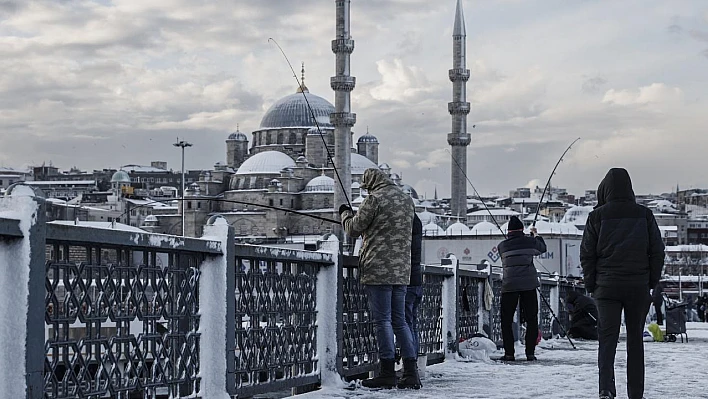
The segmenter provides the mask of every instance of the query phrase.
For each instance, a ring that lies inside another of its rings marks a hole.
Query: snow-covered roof
[[[665,246],[665,252],[708,252],[708,245],[698,244],[695,245],[691,244],[691,245]]]
[[[335,183],[334,179],[328,176],[322,175],[314,178],[307,183],[304,191],[309,192],[334,192],[335,187]]]
[[[106,222],[84,221],[69,221],[57,220],[57,221],[48,222],[52,224],[63,225],[68,225],[80,227],[93,228],[115,230],[146,233],[146,231],[139,228],[124,224],[120,223]]]
[[[287,155],[278,151],[264,151],[250,157],[240,166],[236,172],[236,175],[257,174],[280,174],[281,170],[288,167],[292,168],[296,167],[295,162]]]
[[[446,229],[445,234],[448,235],[467,235],[471,232],[470,231],[469,227],[465,225],[466,224],[459,222],[457,222],[452,224]]]
[[[538,198],[512,198],[512,202],[516,204],[538,204],[540,199]]]
[[[38,181],[25,181],[24,183],[28,185],[39,186],[62,185],[95,185],[97,181],[93,180],[67,180],[45,181]]]
[[[352,175],[363,175],[365,170],[369,168],[377,168],[376,164],[364,156],[356,153],[351,153],[351,165],[350,169]]]
[[[120,169],[128,171],[132,173],[170,173],[170,171],[164,169],[158,168],[152,166],[134,165],[124,165],[120,167]]]
[[[678,231],[678,226],[658,226],[661,232],[662,231]]]
[[[535,218],[536,221],[542,220],[543,221],[547,221],[551,220],[547,217],[539,214],[540,215],[536,216],[536,213],[530,213],[525,217],[521,220],[528,221],[529,221],[533,222]]]
[[[496,225],[490,222],[482,221],[482,222],[475,224],[471,230],[470,233],[474,235],[503,235],[502,233]]]
[[[521,214],[517,212],[509,209],[492,209],[486,210],[480,210],[468,213],[467,216],[479,216],[490,215],[490,213],[495,216],[517,216]]]
[[[571,223],[575,225],[580,225],[584,226],[586,224],[589,213],[593,210],[593,206],[574,206],[567,210],[565,214],[561,220],[562,223]]]

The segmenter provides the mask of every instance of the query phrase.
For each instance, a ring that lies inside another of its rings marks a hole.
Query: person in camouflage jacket
[[[405,304],[406,288],[410,281],[412,228],[415,211],[413,200],[397,186],[379,168],[369,168],[364,173],[360,187],[368,191],[368,196],[361,204],[356,214],[347,204],[341,205],[339,211],[345,232],[353,238],[364,237],[359,256],[359,276],[369,300],[370,314],[375,327],[381,369],[380,376],[362,381],[363,386],[389,388],[394,387],[419,389],[421,385],[417,370],[417,352],[413,344],[412,336],[405,319]],[[394,335],[400,346],[404,365],[404,374],[397,384],[394,366],[395,352]]]

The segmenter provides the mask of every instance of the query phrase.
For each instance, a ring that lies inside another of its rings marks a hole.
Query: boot
[[[367,379],[362,381],[362,386],[369,388],[376,388],[391,389],[396,386],[395,363],[394,359],[380,359],[380,374],[376,377]]]
[[[418,373],[417,366],[417,359],[414,358],[410,359],[403,359],[403,376],[399,381],[397,387],[400,389],[420,389],[422,386]]]

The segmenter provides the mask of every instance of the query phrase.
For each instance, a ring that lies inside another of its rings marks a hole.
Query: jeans
[[[411,332],[405,320],[405,307],[406,285],[364,285],[365,291],[368,297],[370,315],[374,325],[380,359],[394,360],[395,355],[394,333],[401,349],[401,354],[404,359],[418,358],[413,343]]]
[[[420,354],[419,336],[417,322],[417,310],[422,300],[423,290],[423,286],[411,286],[409,285],[406,290],[405,303],[405,320],[411,332],[414,350],[418,354]]]
[[[518,304],[524,316],[527,324],[525,340],[525,349],[526,355],[533,355],[535,351],[536,342],[538,335],[538,301],[535,290],[502,293],[501,300],[501,325],[503,342],[505,354],[510,355],[514,355],[514,337],[512,329],[513,318]]]
[[[598,357],[599,379],[599,392],[608,391],[616,396],[614,369],[614,363],[620,328],[622,310],[624,310],[627,336],[627,391],[629,399],[638,399],[643,397],[645,372],[644,361],[643,333],[645,321],[651,302],[648,286],[615,288],[597,287],[593,293],[598,309],[598,334],[599,344]]]

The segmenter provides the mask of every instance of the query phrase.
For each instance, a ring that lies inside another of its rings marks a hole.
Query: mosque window
[[[192,209],[192,204],[191,202],[187,202],[187,209]]]
[[[201,202],[197,202],[197,209],[201,209]]]
[[[293,132],[291,132],[289,136],[289,144],[296,144],[297,142],[297,137],[295,133]]]
[[[329,208],[330,206],[330,201],[328,197],[325,197],[324,200],[324,208]]]
[[[290,206],[292,208],[294,208],[294,199],[291,199]]]
[[[300,137],[300,144],[304,145],[305,143],[305,134],[302,134]]]
[[[284,136],[282,133],[278,133],[277,138],[277,144],[283,144]]]
[[[273,206],[274,204],[273,203],[273,199],[269,199],[269,206]]]
[[[270,136],[269,132],[264,133],[266,134],[266,145],[270,145],[272,141],[271,138],[271,134]]]
[[[283,200],[282,197],[279,201],[280,206],[284,205],[283,204]]]

